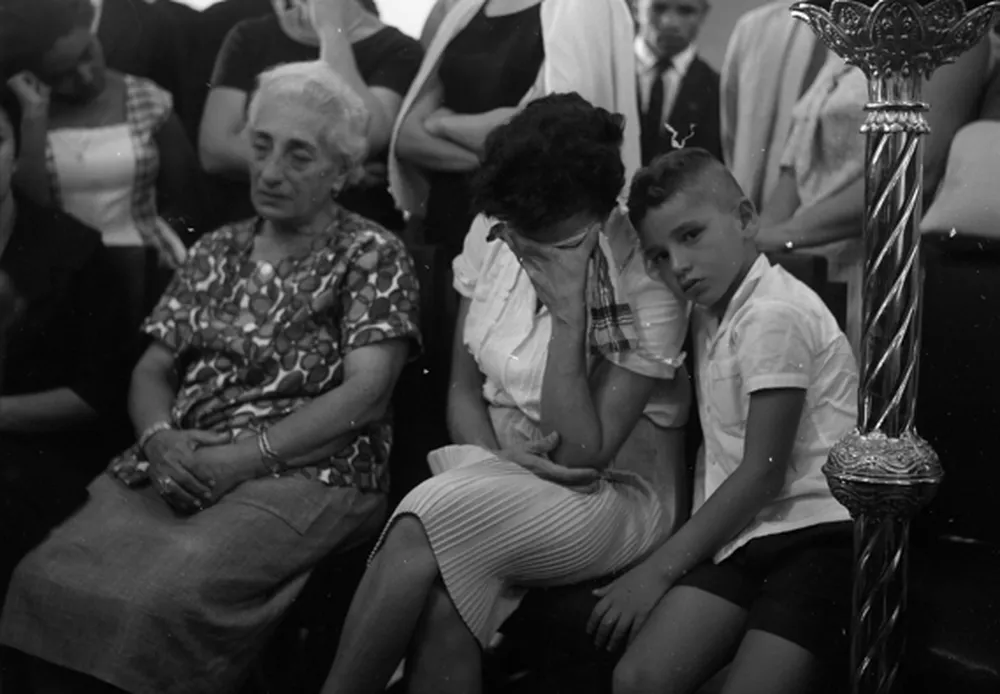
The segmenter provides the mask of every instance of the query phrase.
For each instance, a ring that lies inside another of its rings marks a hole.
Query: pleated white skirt
[[[644,555],[661,536],[661,504],[649,485],[639,476],[623,471],[612,471],[591,494],[545,481],[520,466],[473,447],[461,447],[469,450],[470,459],[424,482],[406,496],[388,522],[375,552],[398,517],[405,514],[415,516],[422,523],[440,568],[443,583],[463,619],[484,648],[517,606],[528,588],[572,584],[620,571]]]

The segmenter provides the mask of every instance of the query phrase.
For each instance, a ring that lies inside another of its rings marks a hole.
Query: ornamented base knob
[[[850,511],[852,516],[896,517],[909,518],[932,500],[944,476],[944,472],[937,455],[927,442],[912,431],[906,431],[898,438],[890,437],[879,431],[863,434],[855,429],[833,446],[823,470],[835,498]]]

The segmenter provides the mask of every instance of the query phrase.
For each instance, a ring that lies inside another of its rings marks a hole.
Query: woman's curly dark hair
[[[473,180],[473,200],[475,209],[528,235],[581,214],[590,214],[600,219],[606,218],[614,208],[625,182],[625,170],[621,158],[625,117],[592,105],[576,93],[551,95],[530,103],[507,123],[495,129],[486,139],[484,160]]]

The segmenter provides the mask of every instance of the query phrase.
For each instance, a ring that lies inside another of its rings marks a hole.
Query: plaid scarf
[[[627,301],[621,301],[616,294],[617,289],[611,277],[608,260],[599,243],[595,247],[588,268],[588,305],[590,313],[590,351],[594,354],[604,356],[632,351],[639,349],[639,338],[632,309]]]
[[[588,265],[587,292],[587,299],[590,316],[589,327],[589,342],[591,354],[606,356],[640,349],[639,338],[632,309],[627,300],[621,301],[617,295],[617,288],[611,277],[609,262],[599,243],[595,246]],[[506,243],[504,223],[497,223],[492,226],[487,237],[488,242],[499,239]],[[626,265],[634,252],[634,248],[622,264]]]

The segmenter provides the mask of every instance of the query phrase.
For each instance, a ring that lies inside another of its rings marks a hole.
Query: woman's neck
[[[282,221],[268,220],[266,226],[276,240],[288,240],[306,237],[313,237],[323,233],[331,224],[335,216],[335,211],[331,205],[318,212],[309,222],[290,221],[286,222]]]
[[[12,193],[8,192],[6,196],[0,200],[0,256],[2,256],[6,248],[13,233],[16,216],[16,204]]]

